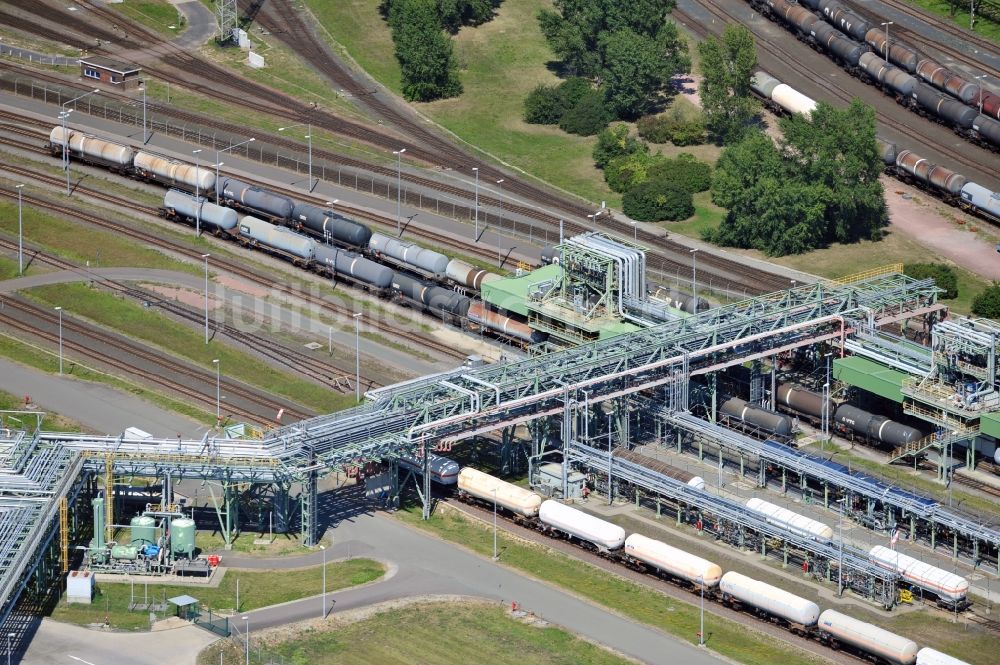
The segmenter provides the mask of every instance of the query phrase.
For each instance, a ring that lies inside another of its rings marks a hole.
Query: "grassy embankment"
[[[111,9],[121,14],[125,17],[153,31],[162,37],[169,38],[175,37],[183,32],[186,26],[186,18],[167,0],[131,0],[118,4],[108,5]]]
[[[153,602],[183,594],[193,595],[204,608],[218,610],[247,611],[317,595],[322,583],[322,565],[307,568],[283,570],[247,571],[227,570],[223,579],[217,587],[183,586],[152,584],[148,586],[148,596]],[[85,625],[94,623],[103,624],[107,615],[112,629],[125,630],[144,630],[149,628],[149,611],[130,612],[128,608],[133,589],[124,576],[119,583],[100,582],[97,586],[97,592],[92,605],[68,604],[62,599],[50,614],[53,619],[69,623]],[[368,559],[359,558],[326,564],[327,592],[367,583],[379,578],[386,572],[382,564]],[[240,607],[235,609],[236,579],[240,579]],[[135,593],[141,603],[145,592],[143,585],[135,584]],[[173,615],[171,606],[158,618]]]
[[[948,0],[909,0],[910,4],[918,6],[950,21],[968,31],[970,22],[969,6],[958,1],[955,6]],[[981,36],[1000,44],[1000,22],[977,15],[976,23],[972,31]]]
[[[404,665],[418,661],[422,665],[450,665],[454,663],[480,662],[496,665],[624,665],[631,662],[555,627],[532,625],[513,618],[501,608],[483,603],[447,603],[437,602],[387,609],[367,618],[354,621],[339,620],[335,617],[321,629],[314,623],[292,632],[282,631],[279,640],[266,641],[268,651],[290,665],[370,665]],[[219,642],[203,651],[198,660],[199,665],[241,665],[244,654],[230,643]]]
[[[78,432],[82,430],[79,424],[58,414],[52,413],[46,413],[42,425],[42,431],[63,432]],[[24,409],[24,403],[23,398],[4,391],[0,391],[0,410],[11,410],[15,411]],[[32,428],[36,425],[33,419],[23,423],[24,427]],[[16,425],[16,423],[7,423],[11,425]]]

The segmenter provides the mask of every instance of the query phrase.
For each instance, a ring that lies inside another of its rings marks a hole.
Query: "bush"
[[[693,194],[699,192],[706,191],[711,187],[712,169],[710,165],[696,159],[692,154],[682,153],[675,158],[658,163],[650,167],[648,171],[648,178],[659,180],[673,184],[677,189]]]
[[[972,306],[972,313],[978,316],[994,319],[1000,319],[1000,282],[995,281],[988,287],[987,287],[973,299]]]
[[[937,286],[945,290],[943,295],[943,299],[955,299],[958,295],[958,291],[957,276],[953,268],[944,264],[936,263],[920,263],[916,264],[908,264],[904,266],[904,273],[909,276],[916,279],[925,279],[929,277],[934,279]]]
[[[640,151],[616,157],[610,160],[604,170],[605,180],[611,190],[621,194],[636,187],[648,179],[648,170],[664,158],[660,155],[651,155]]]
[[[613,158],[638,152],[648,152],[648,146],[642,142],[630,136],[627,125],[621,124],[615,124],[603,130],[598,134],[598,138],[592,154],[596,166],[603,169]]]
[[[566,110],[565,99],[558,86],[550,86],[540,85],[529,93],[524,103],[524,121],[533,124],[557,124]]]
[[[581,77],[571,77],[559,84],[558,89],[563,97],[566,111],[577,105],[584,96],[594,91],[594,89],[590,81]]]
[[[628,217],[641,221],[674,221],[686,219],[695,213],[692,196],[689,192],[679,190],[671,183],[661,180],[648,180],[627,192],[623,198],[623,210]]]
[[[604,104],[603,96],[596,91],[591,90],[579,98],[578,102],[571,108],[564,113],[559,122],[560,129],[568,133],[584,136],[590,136],[596,134],[609,124],[610,118]]]
[[[662,114],[655,116],[646,116],[640,119],[637,124],[639,135],[643,138],[654,143],[665,143],[670,142],[678,146],[700,144],[705,141],[706,129],[704,114],[690,102],[682,98],[675,98],[668,110]]]

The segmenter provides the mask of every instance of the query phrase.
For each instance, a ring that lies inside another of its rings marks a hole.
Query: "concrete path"
[[[214,635],[193,625],[157,632],[127,633],[105,632],[45,619],[41,622],[34,639],[23,658],[17,662],[21,665],[111,665],[122,663],[133,665],[195,665],[199,652],[218,638]]]
[[[193,49],[199,47],[217,34],[218,24],[214,12],[197,0],[169,0],[186,19],[186,26],[183,33],[170,41],[183,49]]]

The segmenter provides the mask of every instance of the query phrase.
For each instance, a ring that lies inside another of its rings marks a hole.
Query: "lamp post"
[[[220,175],[219,167],[221,167],[220,154],[255,141],[254,137],[249,139],[235,145],[231,145],[227,148],[216,151],[216,179],[215,183],[216,195],[216,205],[219,205],[220,195],[219,177]]]
[[[217,423],[221,423],[221,410],[220,406],[221,396],[221,366],[220,359],[212,359],[216,369],[216,386],[217,390],[216,399],[216,411]]]
[[[22,190],[25,184],[19,184],[15,186],[18,193],[18,263],[19,267],[17,275],[22,276],[24,271],[23,262],[23,230],[22,207]]]
[[[893,20],[887,22],[883,22],[879,24],[885,28],[885,43],[884,60],[888,65],[889,57],[888,59],[889,51],[889,26],[894,24]]]
[[[699,248],[694,248],[689,251],[692,257],[692,280],[693,304],[694,314],[698,314],[698,301],[696,279],[696,254]]]
[[[363,314],[361,311],[352,315],[355,321],[356,351],[356,400],[360,403],[360,344],[359,340],[360,328],[360,318]]]
[[[312,192],[314,188],[312,164],[312,138],[311,123],[298,123],[293,125],[279,128],[279,132],[298,127],[307,126],[307,134],[305,137],[308,141],[308,172],[309,182],[308,191]]]
[[[94,90],[83,94],[62,104],[62,112],[60,112],[59,117],[62,121],[62,131],[63,148],[62,152],[63,158],[63,167],[66,172],[67,196],[71,195],[70,182],[69,155],[69,143],[67,125],[66,121],[73,110],[65,108],[70,104],[92,94],[99,92],[99,88]]]
[[[250,665],[249,648],[249,616],[243,616],[242,619],[246,622],[245,635],[245,665]]]
[[[701,575],[696,579],[698,579],[701,589],[700,623],[699,640],[699,647],[705,647],[704,636],[704,579]]]
[[[200,196],[200,161],[197,155],[203,150],[199,148],[191,151],[195,158],[196,166],[196,203]],[[200,222],[201,204],[196,206],[196,237],[200,237]]]
[[[149,139],[147,132],[147,112],[146,81],[142,79],[143,105],[143,146],[147,143]]]
[[[402,148],[392,153],[397,156],[397,237],[400,233],[401,217],[401,155],[406,152],[406,148]]]
[[[59,374],[63,375],[63,344],[62,321],[62,311],[63,309],[60,305],[54,308],[58,312],[59,322],[58,326],[59,330]]]
[[[207,253],[200,256],[204,259],[204,277],[205,281],[204,294],[205,316],[205,344],[209,344],[209,299],[208,276],[208,259],[211,255]]]
[[[980,116],[982,114],[983,94],[982,85],[978,83],[979,87],[979,96],[978,107]],[[973,77],[977,81],[988,77],[987,73],[977,76]]]
[[[325,618],[327,614],[326,605],[326,549],[324,545],[319,545],[323,553],[323,571],[322,578],[323,576],[322,599],[322,618]]]
[[[498,558],[497,535],[497,487],[492,490],[494,497],[493,525],[494,527],[493,550],[493,559],[495,562]]]
[[[637,222],[635,221],[631,221],[631,223],[633,230],[634,239],[634,243],[637,243]]]
[[[826,378],[824,386],[823,405],[823,433],[824,439],[821,448],[825,447],[825,443],[829,440],[830,424],[830,362],[831,352],[827,352],[824,356],[826,360]]]
[[[475,206],[474,210],[475,230],[474,241],[478,241],[479,234],[478,223],[478,214],[479,200],[478,196],[479,180],[479,169],[477,166],[472,168],[475,174]]]
[[[499,189],[499,217],[497,234],[498,240],[498,268],[502,267],[501,246],[501,240],[500,229],[502,228],[503,214],[502,184],[505,179],[500,179],[496,181]]]

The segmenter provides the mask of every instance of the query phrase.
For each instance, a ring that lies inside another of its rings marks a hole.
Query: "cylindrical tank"
[[[457,259],[451,259],[447,265],[445,273],[448,278],[460,285],[469,287],[475,289],[479,289],[485,278],[493,274],[486,270],[474,267],[464,261]]]
[[[419,304],[423,304],[425,291],[430,288],[430,285],[420,280],[399,272],[394,272],[391,284],[392,288],[399,292],[405,297]]]
[[[928,178],[930,170],[933,166],[931,162],[910,150],[902,150],[897,154],[896,163],[897,167],[912,175],[923,182],[928,182]]]
[[[811,9],[815,10],[819,10],[819,4],[820,0],[803,0],[800,4]]]
[[[301,259],[308,261],[314,259],[316,243],[310,238],[296,233],[286,228],[277,226],[263,220],[250,216],[245,216],[239,222],[239,234],[262,245],[285,252]]]
[[[904,97],[910,97],[918,80],[901,68],[885,63],[883,58],[872,52],[866,52],[859,57],[859,65],[869,76],[878,81],[894,93]]]
[[[130,524],[132,536],[132,544],[141,547],[147,544],[156,543],[155,526],[156,523],[154,518],[146,515],[139,515],[131,519]]]
[[[540,257],[543,264],[556,264],[560,263],[561,257],[561,251],[554,246],[547,246],[541,250]]]
[[[475,302],[470,305],[468,312],[468,319],[489,329],[528,343],[535,343],[544,340],[545,335],[532,329],[525,323],[489,310],[485,306],[482,302]]]
[[[963,129],[970,128],[978,114],[977,110],[949,97],[944,96],[932,87],[922,83],[917,83],[911,96],[919,105],[938,117]]]
[[[944,89],[944,82],[951,73],[945,66],[930,58],[923,58],[917,62],[916,74],[926,82],[940,89]]]
[[[93,522],[94,536],[91,542],[90,546],[95,549],[99,550],[105,548],[105,513],[106,509],[103,496],[92,499],[91,504],[93,515]]]
[[[924,647],[917,652],[916,661],[916,665],[970,665],[965,661],[963,661],[928,647]]]
[[[764,71],[758,71],[751,77],[751,89],[765,99],[771,99],[773,91],[777,86],[781,85],[780,81]],[[549,248],[554,255],[556,248]],[[543,259],[545,255],[543,250]]]
[[[387,256],[397,261],[414,266],[426,272],[434,274],[444,274],[449,261],[448,257],[444,255],[411,243],[403,242],[379,233],[373,233],[369,242],[369,248],[373,252]]]
[[[936,594],[943,599],[954,601],[961,601],[968,595],[969,583],[967,579],[883,546],[874,546],[868,553],[873,562],[880,566],[898,573],[908,582]]]
[[[635,559],[685,581],[711,588],[717,586],[722,576],[721,566],[657,540],[638,534],[632,534],[626,538],[624,545],[625,553]]]
[[[212,169],[189,164],[143,151],[139,151],[135,154],[133,163],[137,171],[145,176],[170,185],[182,185],[187,189],[206,193],[210,193],[215,184],[215,175]]]
[[[129,146],[108,141],[91,136],[67,128],[64,135],[62,126],[56,126],[50,131],[50,145],[62,147],[65,142],[64,136],[69,136],[68,149],[90,159],[118,167],[126,167],[131,165],[135,155],[135,150]]]
[[[799,412],[818,418],[823,418],[823,396],[819,394],[794,385],[782,383],[777,386],[777,401]],[[826,415],[832,419],[834,412],[834,403],[828,399]]]
[[[820,614],[818,604],[731,570],[723,575],[720,581],[720,588],[725,597],[734,599],[794,624],[805,626],[813,626]]]
[[[816,107],[816,101],[810,98],[787,85],[782,83],[773,88],[771,99],[781,108],[790,113],[799,113],[809,117],[811,113]]]
[[[879,415],[875,415],[852,405],[842,404],[836,410],[834,418],[835,422],[849,428],[858,433],[894,446],[901,446],[920,440],[923,436],[920,431],[912,427],[902,424]]]
[[[784,17],[791,5],[787,0],[765,0],[765,4],[774,12],[780,16]]]
[[[137,558],[139,553],[139,548],[133,545],[114,545],[111,550],[111,555],[112,559],[123,560],[133,560]]]
[[[546,500],[541,505],[539,511],[539,520],[546,525],[584,541],[592,543],[600,549],[607,550],[615,550],[621,548],[625,540],[625,530],[616,525],[566,505],[553,500]]]
[[[792,429],[792,420],[787,416],[750,405],[744,400],[737,398],[731,398],[721,405],[720,409],[722,413],[780,436],[790,436]]]
[[[911,640],[868,623],[853,618],[841,613],[827,609],[819,616],[818,625],[820,630],[839,642],[850,645],[860,650],[898,665],[913,665],[916,661],[918,645]]]
[[[541,497],[537,494],[470,467],[464,467],[458,475],[458,490],[480,500],[492,502],[495,496],[497,504],[507,510],[527,518],[535,517],[538,513],[542,502]]]
[[[890,38],[888,48],[890,61],[910,73],[914,73],[920,56],[916,50]],[[865,34],[865,41],[885,58],[886,38],[885,31],[879,27],[873,27]]]
[[[878,146],[880,157],[886,165],[895,165],[897,157],[897,148],[896,144],[876,138]]]
[[[745,503],[748,509],[762,515],[766,522],[781,526],[798,535],[822,542],[830,542],[833,538],[833,529],[825,524],[781,507],[758,498],[751,498]]]
[[[864,41],[865,36],[872,26],[870,22],[847,8],[835,0],[825,0],[820,2],[820,7],[827,19],[840,30],[855,40]]]
[[[953,171],[937,165],[935,165],[930,170],[928,177],[929,182],[935,186],[956,196],[960,194],[962,188],[967,182],[966,177]]]
[[[185,556],[192,557],[195,549],[195,523],[192,519],[186,518],[177,518],[172,521],[170,527],[170,539],[171,549],[174,556]]]
[[[369,227],[330,210],[326,210],[311,204],[295,202],[292,213],[293,220],[299,223],[307,229],[325,238],[329,237],[338,242],[360,249],[366,248],[372,233]]]
[[[199,199],[181,190],[169,189],[164,196],[164,207],[175,212],[181,216],[193,220],[200,219],[200,223],[204,226],[215,227],[224,230],[232,230],[238,223],[238,215],[234,209],[218,206],[202,197]]]
[[[393,272],[391,268],[384,266],[355,253],[328,245],[317,243],[315,249],[315,257],[317,262],[325,266],[333,275],[347,275],[357,280],[381,289],[387,288],[392,284]]]
[[[977,116],[973,124],[973,128],[979,135],[992,144],[1000,146],[1000,121],[995,120],[983,114]]]
[[[1000,120],[1000,95],[984,91],[982,98],[982,114],[988,117]],[[978,107],[980,100],[976,99],[974,104]]]
[[[289,198],[232,178],[224,178],[220,188],[221,196],[230,201],[237,202],[271,217],[283,220],[291,219],[294,204]]]
[[[857,65],[861,55],[865,52],[865,48],[860,44],[844,36],[834,28],[826,24],[817,22],[812,27],[810,32],[819,43],[838,58],[851,65]]]
[[[427,457],[428,468],[433,481],[443,485],[453,485],[457,483],[460,470],[459,464],[450,458],[434,454],[428,452]],[[398,459],[398,463],[401,468],[408,469],[419,475],[423,475],[423,459],[409,455],[401,455]]]
[[[804,34],[809,34],[814,25],[819,20],[812,12],[798,5],[790,4],[782,14],[785,19]]]
[[[965,204],[975,209],[979,209],[987,211],[1000,218],[1000,193],[996,193],[976,183],[970,182],[965,185],[962,190],[962,199]]]

